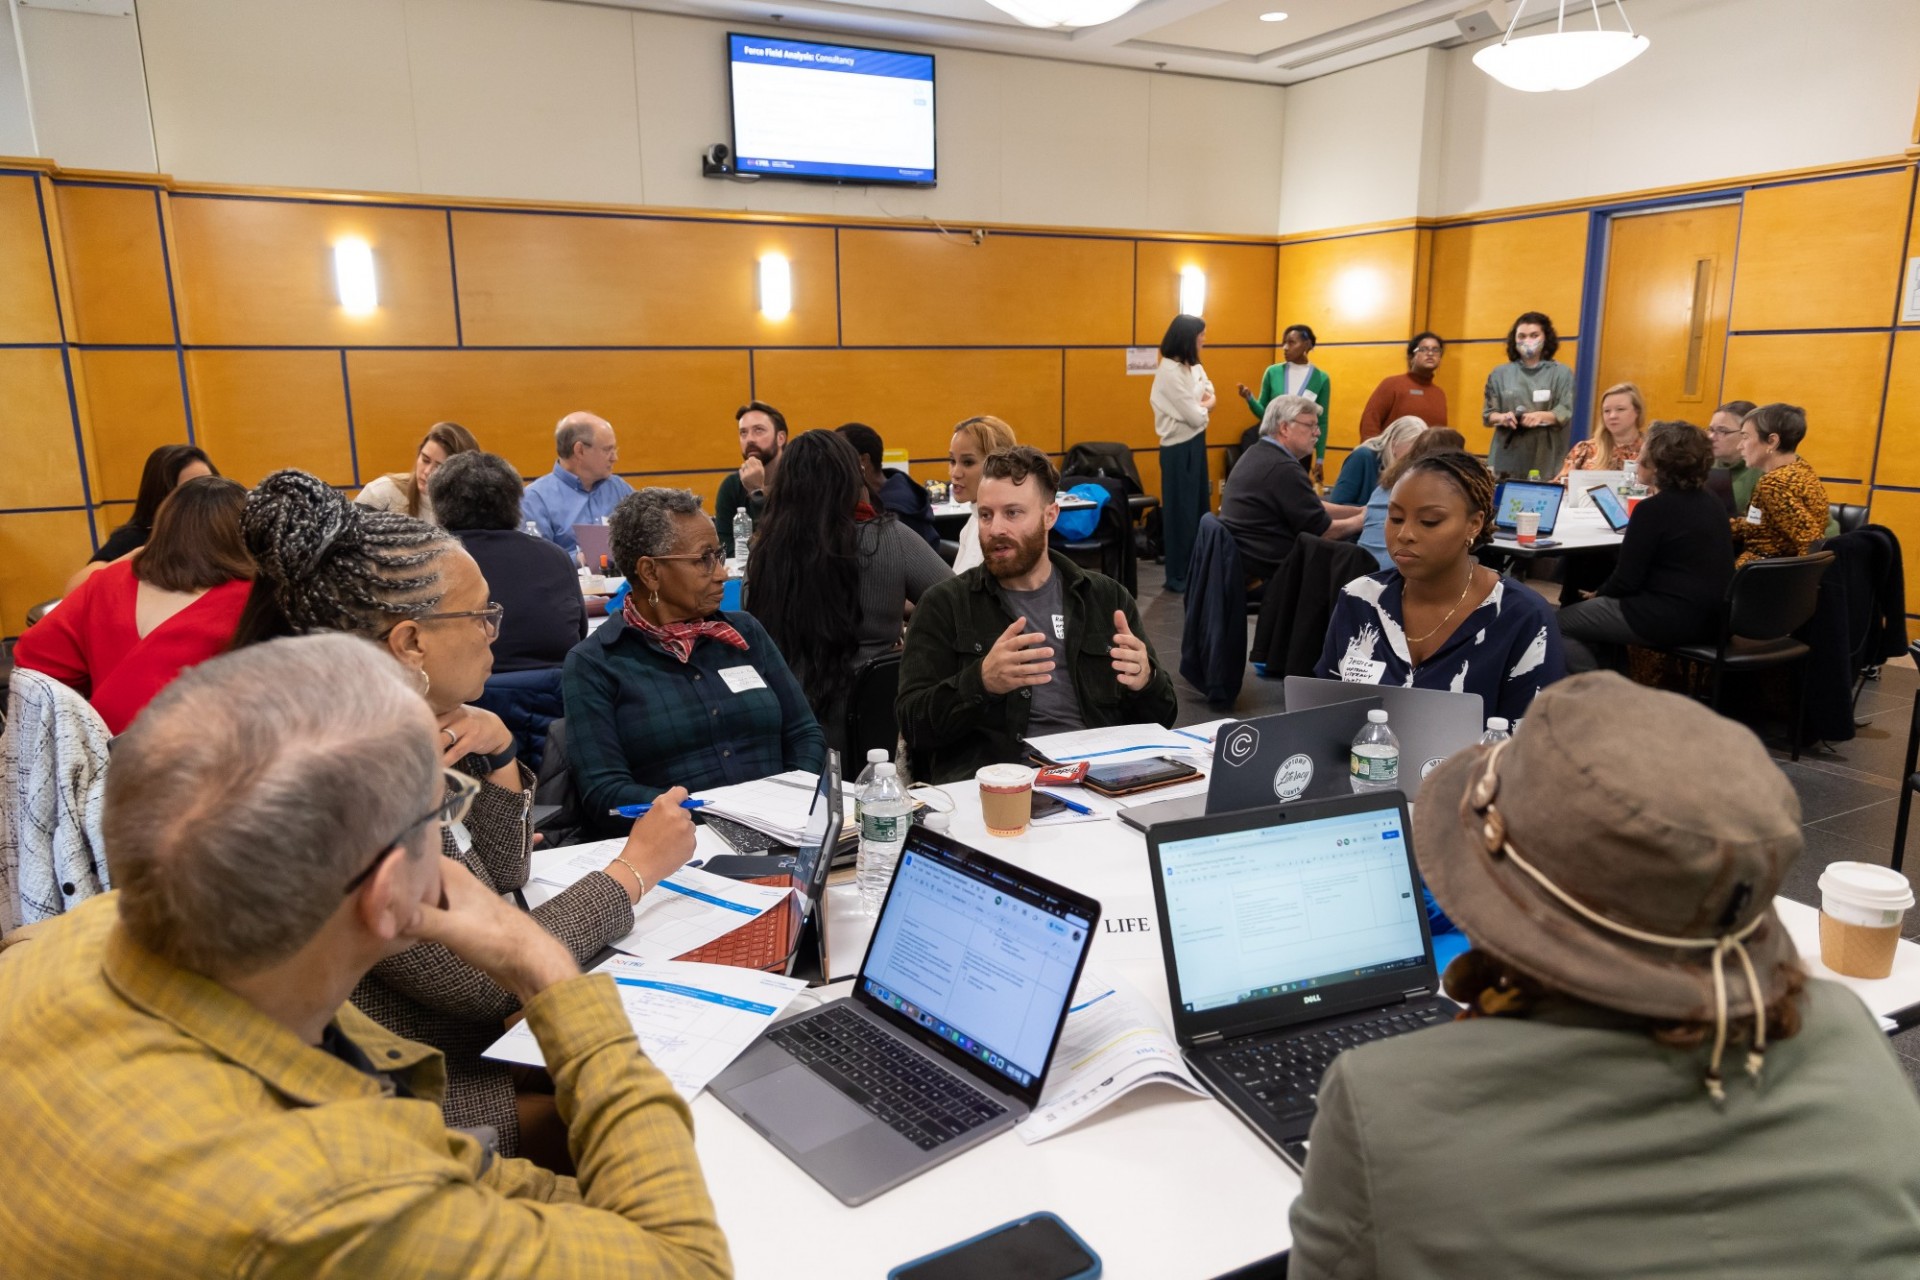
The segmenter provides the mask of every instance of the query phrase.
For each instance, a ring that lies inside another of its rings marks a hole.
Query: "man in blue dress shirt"
[[[627,481],[614,474],[619,455],[615,433],[607,420],[587,412],[573,412],[560,419],[556,429],[557,461],[551,473],[528,484],[523,502],[523,518],[536,524],[539,534],[576,556],[579,547],[572,531],[576,524],[597,523],[609,516],[621,499],[634,491]]]

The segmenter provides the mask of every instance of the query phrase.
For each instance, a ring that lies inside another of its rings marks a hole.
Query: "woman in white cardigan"
[[[1165,584],[1168,591],[1185,592],[1192,548],[1201,517],[1209,510],[1209,484],[1206,451],[1206,432],[1216,393],[1200,362],[1206,324],[1199,317],[1182,314],[1172,320],[1159,347],[1161,356],[1149,398],[1160,443],[1162,528],[1165,553]]]

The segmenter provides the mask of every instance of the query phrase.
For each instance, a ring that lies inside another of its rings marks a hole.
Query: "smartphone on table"
[[[983,1276],[1009,1280],[1094,1280],[1102,1274],[1101,1260],[1057,1215],[1038,1211],[889,1270],[886,1280],[980,1280]]]
[[[1163,757],[1151,757],[1119,763],[1095,765],[1089,769],[1083,782],[1085,788],[1110,797],[1120,797],[1175,784],[1200,777],[1200,771],[1189,764]]]

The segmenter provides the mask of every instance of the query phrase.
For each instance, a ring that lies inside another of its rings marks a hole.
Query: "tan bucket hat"
[[[1799,801],[1789,782],[1751,731],[1684,697],[1642,687],[1608,671],[1561,680],[1538,695],[1511,741],[1450,756],[1422,785],[1415,835],[1417,861],[1435,897],[1478,948],[1567,994],[1604,1007],[1659,1020],[1715,1021],[1717,1032],[1707,1086],[1719,1098],[1719,1066],[1729,1019],[1755,1019],[1752,1073],[1765,1046],[1764,1008],[1783,993],[1797,951],[1771,903],[1786,870],[1803,847]]]

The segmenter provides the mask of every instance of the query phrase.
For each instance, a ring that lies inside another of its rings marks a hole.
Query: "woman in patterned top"
[[[1337,597],[1316,676],[1356,683],[1391,684],[1480,694],[1485,714],[1520,720],[1538,690],[1565,675],[1561,641],[1551,607],[1532,590],[1477,563],[1472,553],[1491,537],[1495,485],[1485,464],[1459,451],[1431,454],[1408,464],[1390,494],[1385,541],[1395,568],[1349,581]]]
[[[1808,430],[1803,408],[1789,404],[1773,403],[1755,408],[1741,423],[1741,452],[1747,465],[1761,473],[1747,511],[1733,517],[1730,528],[1737,552],[1736,567],[1758,558],[1806,555],[1814,541],[1824,535],[1829,517],[1827,493],[1814,468],[1796,453]]]
[[[501,615],[475,562],[447,532],[413,518],[353,504],[311,474],[287,469],[268,476],[250,496],[240,523],[258,571],[233,647],[290,635],[335,630],[367,637],[409,670],[439,721],[445,763],[483,783],[464,822],[443,827],[443,850],[495,892],[504,893],[527,883],[531,842],[532,775],[515,757],[515,739],[495,714],[467,704],[484,686]],[[445,1054],[448,1083],[442,1107],[452,1127],[492,1126],[502,1153],[558,1163],[564,1152],[550,1094],[517,1096],[509,1068],[480,1058],[520,1005],[515,997],[440,945],[421,944],[379,962],[353,991],[353,1003],[395,1033],[433,1046]],[[677,803],[664,803],[636,823],[616,858],[534,910],[533,916],[583,963],[634,927],[633,907],[643,893],[684,863],[695,847],[690,817]]]
[[[1555,483],[1564,483],[1571,472],[1584,470],[1605,471],[1621,471],[1625,463],[1638,459],[1644,441],[1645,409],[1643,396],[1635,384],[1624,382],[1609,387],[1602,395],[1600,409],[1603,429],[1572,447],[1555,478]]]

